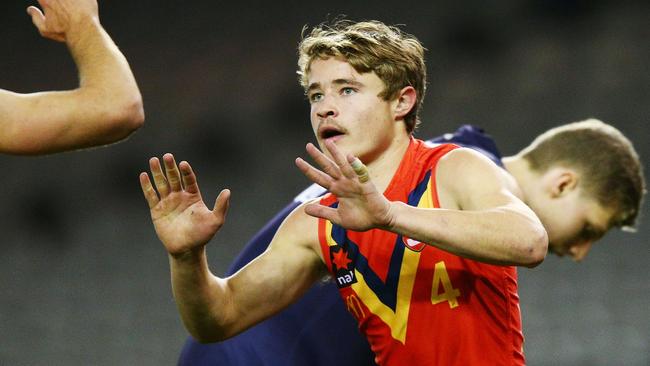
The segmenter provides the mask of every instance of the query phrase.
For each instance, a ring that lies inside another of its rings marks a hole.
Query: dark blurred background
[[[293,165],[293,158],[304,154],[304,144],[312,140],[307,104],[296,81],[296,47],[302,28],[343,13],[356,20],[375,19],[399,25],[419,38],[427,48],[429,86],[418,136],[424,138],[451,131],[463,123],[480,124],[494,136],[505,154],[513,154],[545,130],[556,125],[595,116],[616,126],[633,140],[649,172],[650,58],[650,1],[559,0],[459,1],[382,1],[270,2],[160,1],[100,2],[101,21],[130,61],[145,100],[147,124],[129,140],[110,147],[43,157],[0,157],[3,176],[0,183],[0,365],[173,365],[186,336],[172,299],[166,255],[153,230],[137,178],[151,156],[170,151],[194,164],[206,200],[211,205],[220,189],[228,186],[233,192],[229,221],[208,251],[213,271],[220,275],[248,238],[309,182]],[[614,232],[598,243],[585,262],[577,264],[550,256],[538,268],[519,270],[526,354],[530,365],[650,365],[650,284],[647,272],[649,223],[646,203],[637,234]],[[3,0],[0,4],[0,88],[23,92],[76,87],[77,72],[64,46],[40,38],[24,10],[32,1]]]

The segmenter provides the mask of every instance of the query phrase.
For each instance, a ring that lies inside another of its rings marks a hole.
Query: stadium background
[[[313,25],[342,13],[353,19],[376,19],[403,26],[427,46],[429,85],[418,136],[428,137],[452,130],[462,123],[480,124],[495,137],[504,154],[513,154],[546,128],[594,116],[615,125],[633,140],[649,171],[650,61],[650,4],[646,1],[529,0],[525,1],[435,1],[219,2],[209,1],[168,1],[100,2],[101,21],[130,61],[144,96],[147,124],[127,141],[107,148],[42,157],[0,157],[3,174],[0,184],[0,365],[172,365],[186,336],[171,295],[166,254],[156,238],[138,183],[138,173],[147,168],[147,158],[169,151],[194,164],[205,199],[211,204],[220,189],[228,186],[233,192],[228,222],[208,251],[214,273],[222,273],[248,237],[308,183],[292,163],[295,156],[304,156],[304,144],[312,139],[307,104],[296,81],[295,50],[303,24]],[[650,365],[650,283],[648,276],[649,204],[645,204],[637,234],[614,232],[597,245],[584,263],[576,264],[550,256],[538,268],[519,270],[526,353],[530,365]],[[76,69],[63,46],[39,38],[24,10],[32,1],[3,0],[0,4],[0,87],[23,92],[76,87]]]

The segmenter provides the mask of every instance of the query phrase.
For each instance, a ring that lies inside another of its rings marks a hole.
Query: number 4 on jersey
[[[441,261],[435,264],[434,277],[433,275],[431,302],[435,305],[441,302],[447,301],[452,309],[458,306],[457,298],[460,296],[460,291],[452,286],[444,261]],[[442,285],[442,292],[440,292],[440,285]]]

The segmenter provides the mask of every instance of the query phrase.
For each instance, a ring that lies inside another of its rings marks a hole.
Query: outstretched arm
[[[516,185],[508,175],[480,154],[468,149],[457,149],[447,154],[438,164],[436,175],[437,190],[440,196],[444,196],[443,208],[429,209],[413,207],[401,202],[391,202],[378,192],[371,180],[367,178],[367,168],[355,157],[342,153],[333,143],[325,143],[333,159],[331,159],[311,145],[306,149],[323,170],[318,170],[300,158],[295,162],[305,175],[337,196],[339,204],[336,208],[326,207],[313,202],[304,209],[307,214],[324,218],[351,230],[362,231],[377,228],[391,231],[461,256],[489,263],[509,265],[536,266],[544,259],[547,247],[547,235],[539,219],[513,192],[517,190]]]
[[[14,154],[44,154],[107,144],[121,140],[143,125],[144,115],[141,96],[134,77],[125,58],[99,23],[97,0],[38,0],[43,11],[31,5],[27,10],[34,24],[42,36],[57,41],[66,43],[79,71],[79,88],[72,90],[22,94],[0,89],[0,152]]]
[[[277,312],[298,298],[314,282],[322,275],[323,263],[313,249],[313,243],[317,243],[317,224],[315,219],[296,211],[283,223],[266,252],[232,276],[224,279],[214,276],[209,270],[205,250],[206,244],[224,224],[230,193],[227,189],[220,193],[212,210],[206,207],[201,197],[195,175],[187,162],[182,162],[177,166],[171,153],[163,157],[165,173],[158,158],[151,158],[150,163],[155,189],[146,173],[141,173],[140,181],[143,192],[149,206],[156,233],[169,254],[173,293],[182,318],[187,329],[200,342],[213,342],[231,337]]]
[[[436,173],[436,183],[439,196],[442,202],[442,209],[425,209],[409,206],[403,203],[391,203],[392,210],[390,228],[407,236],[428,243],[433,243],[440,248],[461,256],[489,263],[533,267],[542,262],[546,255],[548,242],[546,231],[535,213],[517,197],[519,189],[513,178],[478,152],[468,149],[457,149],[450,152],[439,161]]]

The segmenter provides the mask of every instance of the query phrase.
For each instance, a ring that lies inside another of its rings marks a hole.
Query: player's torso
[[[358,321],[360,329],[367,336],[380,364],[455,365],[515,364],[522,363],[520,322],[516,289],[516,273],[514,268],[489,265],[461,258],[433,247],[390,232],[375,230],[362,233],[347,231],[322,219],[319,223],[319,234],[324,257],[348,309]],[[435,181],[435,168],[438,160],[455,147],[448,144],[429,149],[420,142],[414,142],[384,195],[390,200],[406,202],[411,205],[426,208],[439,207]],[[321,202],[334,205],[335,198],[327,195]]]

